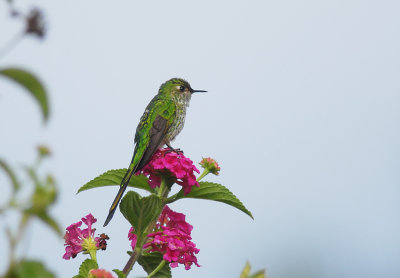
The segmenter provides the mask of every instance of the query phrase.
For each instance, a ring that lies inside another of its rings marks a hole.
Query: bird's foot
[[[168,146],[169,150],[166,150],[165,154],[172,152],[174,152],[178,154],[179,156],[179,154],[183,154],[184,153],[181,149],[177,148],[177,149],[174,148],[168,144],[165,144]]]

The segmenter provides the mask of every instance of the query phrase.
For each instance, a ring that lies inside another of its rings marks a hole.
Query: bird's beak
[[[192,88],[191,92],[192,94],[195,93],[200,92],[203,93],[208,91],[202,90],[193,90]]]

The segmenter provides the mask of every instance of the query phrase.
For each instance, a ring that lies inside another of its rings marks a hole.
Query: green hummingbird
[[[173,151],[177,152],[180,151],[171,147],[170,143],[180,132],[184,126],[186,111],[193,93],[207,91],[201,90],[194,90],[186,80],[178,78],[172,78],[161,85],[157,95],[150,101],[143,114],[137,127],[134,142],[136,143],[132,159],[127,171],[121,182],[119,190],[109,210],[109,213],[104,224],[105,227],[111,220],[126,188],[132,175],[143,168],[149,161],[155,152],[160,148],[165,145]]]

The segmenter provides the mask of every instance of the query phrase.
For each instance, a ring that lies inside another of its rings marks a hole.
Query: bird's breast
[[[167,138],[168,142],[169,142],[175,139],[176,136],[180,133],[184,126],[186,114],[186,106],[177,106],[176,110],[176,114],[167,134]]]

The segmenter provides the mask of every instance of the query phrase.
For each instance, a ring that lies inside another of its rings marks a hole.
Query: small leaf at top
[[[84,277],[88,277],[89,271],[92,269],[97,269],[98,267],[98,266],[97,262],[91,259],[85,259],[87,260],[83,261],[79,268],[79,275]]]
[[[81,187],[79,189],[77,193],[90,189],[99,187],[110,186],[116,185],[119,186],[124,176],[128,169],[116,169],[114,170],[110,170],[104,173],[90,181]],[[149,187],[148,180],[145,176],[141,175],[137,176],[133,174],[130,180],[128,186],[140,189],[146,190],[152,193],[156,191]]]
[[[9,177],[13,186],[13,189],[14,193],[17,192],[20,187],[20,185],[14,172],[13,171],[5,161],[0,159],[0,168],[2,168],[6,173]]]
[[[247,262],[240,276],[240,278],[266,278],[265,271],[266,270],[262,270],[258,271],[257,272],[250,275],[251,267],[249,263],[250,262]]]
[[[242,271],[241,275],[240,273],[240,278],[248,278],[250,273],[251,267],[249,263],[250,262],[246,262],[246,264]]]
[[[49,113],[49,108],[47,95],[46,91],[44,87],[37,77],[28,71],[16,68],[5,68],[0,70],[0,75],[10,79],[22,86],[34,97],[39,104],[45,121],[48,119]]]
[[[153,194],[147,197],[142,197],[137,193],[133,191],[129,191],[124,197],[121,202],[120,206],[120,210],[124,217],[128,220],[135,230],[135,233],[139,236],[145,232],[149,224],[153,221],[157,219],[161,212],[162,206],[162,200],[157,196]]]
[[[208,182],[200,182],[200,187],[193,186],[190,193],[184,196],[183,189],[178,193],[173,201],[184,198],[193,198],[211,200],[225,203],[234,207],[242,211],[254,219],[250,211],[246,209],[246,208],[238,198],[224,186],[220,184]]]
[[[146,253],[141,256],[138,260],[138,262],[148,274],[149,274],[159,266],[159,265],[163,259],[163,255],[161,253],[155,252],[153,253]],[[157,278],[170,278],[172,277],[171,270],[169,266],[168,261],[157,273],[152,276],[152,277]]]

